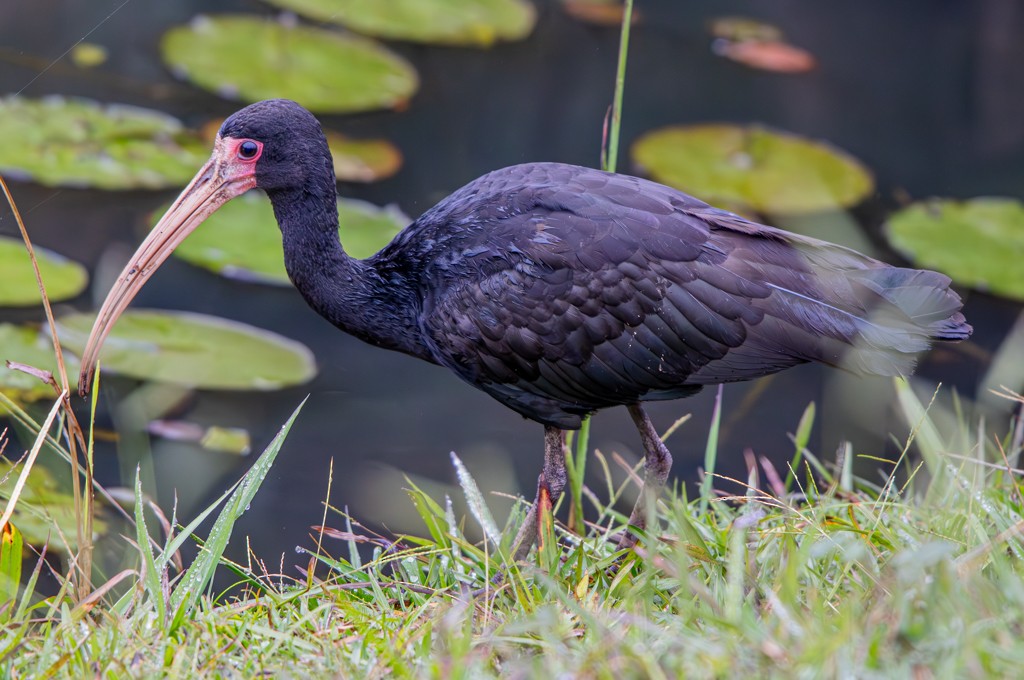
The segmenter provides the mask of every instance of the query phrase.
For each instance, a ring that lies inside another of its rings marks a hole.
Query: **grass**
[[[550,522],[541,547],[523,564],[508,559],[524,504],[500,527],[487,508],[486,498],[457,457],[452,460],[472,517],[456,518],[448,500],[432,498],[410,483],[409,499],[424,521],[423,536],[383,537],[325,503],[325,519],[302,572],[276,573],[252,554],[243,565],[223,557],[235,521],[258,491],[295,415],[236,487],[185,526],[151,511],[137,477],[134,504],[122,510],[133,529],[120,538],[121,568],[109,575],[93,562],[93,498],[106,492],[91,479],[91,432],[87,441],[67,401],[67,375],[52,381],[58,396],[47,423],[38,423],[12,403],[4,403],[21,425],[38,433],[36,447],[20,463],[22,473],[40,455],[59,455],[67,464],[75,495],[77,541],[58,535],[74,557],[54,576],[60,589],[50,596],[37,592],[40,575],[53,564],[39,556],[26,574],[20,556],[29,553],[13,522],[0,528],[0,676],[53,678],[188,677],[582,677],[586,678],[765,677],[1016,677],[1024,659],[1024,578],[1019,459],[1024,428],[1017,419],[1003,438],[991,438],[959,408],[953,418],[922,402],[906,383],[898,383],[899,407],[910,429],[892,473],[878,484],[854,477],[851,446],[843,444],[838,464],[827,466],[806,447],[816,411],[810,406],[795,429],[795,455],[785,476],[764,461],[751,460],[746,481],[707,476],[694,500],[678,488],[656,504],[658,533],[644,538],[636,552],[616,553],[614,547],[625,518],[613,508],[623,489],[611,482],[610,461],[594,452],[609,481],[601,491],[583,484],[588,447],[585,430],[568,456],[567,523]],[[625,23],[605,165],[614,169],[629,21]],[[707,438],[704,467],[712,472],[719,458],[720,399]],[[236,588],[220,595],[210,588],[217,570],[236,575]],[[18,510],[46,514],[15,494],[5,500],[4,517]],[[179,565],[179,549],[190,540],[202,546],[191,566]],[[481,525],[482,542],[466,538],[466,521]],[[216,514],[211,530],[201,539],[196,528]]]
[[[246,565],[221,558],[233,521],[257,491],[288,426],[231,493],[192,567],[179,571],[171,558],[207,513],[160,541],[150,541],[140,489],[134,511],[138,532],[122,541],[132,558],[126,568],[80,599],[69,581],[55,597],[32,593],[40,562],[17,596],[0,609],[0,673],[5,677],[189,677],[203,672],[225,677],[736,677],[914,677],[1013,676],[1024,661],[1023,499],[1015,463],[1021,448],[1019,422],[1007,438],[989,440],[962,419],[944,428],[906,384],[899,385],[900,406],[911,429],[895,472],[876,485],[852,476],[852,455],[833,470],[800,445],[791,488],[768,463],[751,464],[747,481],[715,480],[735,493],[712,493],[706,510],[677,490],[657,504],[660,532],[636,553],[616,554],[614,536],[624,520],[606,501],[622,489],[581,489],[591,521],[582,536],[555,522],[556,541],[518,565],[507,558],[521,511],[498,528],[469,473],[454,459],[472,516],[458,519],[444,499],[432,499],[410,483],[409,498],[424,519],[424,537],[379,537],[331,507],[318,545],[309,550],[306,573],[275,574],[253,556]],[[229,595],[212,593],[209,584],[217,565],[236,574],[239,585]],[[480,523],[485,539],[477,544],[465,538],[465,521]],[[912,452],[925,462],[910,464]]]

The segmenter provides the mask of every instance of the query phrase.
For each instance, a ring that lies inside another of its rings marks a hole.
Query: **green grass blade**
[[[177,620],[180,614],[190,613],[211,581],[217,566],[230,538],[236,520],[242,515],[253,499],[282,446],[288,433],[304,404],[304,399],[282,428],[242,479],[222,510],[200,552],[193,563],[187,570],[171,595],[171,605]]]
[[[156,606],[158,614],[158,619],[162,626],[166,621],[166,604],[161,584],[161,575],[164,569],[158,569],[153,554],[149,539],[149,533],[145,519],[145,504],[142,492],[141,477],[141,468],[137,466],[135,485],[135,505],[134,512],[136,528],[136,540],[143,563],[144,571],[144,586],[150,598]]]
[[[462,462],[455,453],[451,451],[450,455],[460,484],[466,497],[468,507],[481,527],[486,537],[497,550],[501,544],[501,534],[492,516],[476,483]]]
[[[915,444],[931,474],[937,477],[943,472],[942,453],[944,449],[941,437],[932,419],[928,413],[931,403],[927,407],[922,404],[907,380],[898,378],[895,381],[897,397],[906,422],[912,429],[911,438]]]
[[[570,512],[569,527],[580,535],[584,535],[586,530],[582,499],[583,487],[589,443],[590,419],[585,417],[580,429],[575,435],[572,448],[565,452],[570,498]]]
[[[0,608],[17,600],[22,571],[23,541],[21,534],[12,522],[7,522],[0,530]],[[3,611],[9,614],[14,607],[4,607]]]
[[[410,479],[405,478],[410,487],[407,493],[417,513],[423,521],[434,542],[446,548],[451,546],[451,539],[448,533],[448,528],[451,524],[444,509]]]
[[[620,41],[614,94],[612,107],[611,122],[607,146],[603,155],[602,164],[603,169],[609,172],[615,172],[617,163],[623,95],[624,91],[630,30],[632,22],[633,0],[626,0],[624,8],[620,37]]]
[[[721,417],[722,403],[722,386],[719,384],[714,405],[711,425],[709,431],[705,453],[704,468],[704,475],[700,487],[700,509],[702,513],[706,511],[712,495],[713,477],[716,465],[718,440]]]
[[[784,488],[788,491],[793,483],[795,471],[800,467],[803,454],[807,447],[813,427],[816,411],[815,403],[812,400],[805,409],[798,424],[794,438],[795,450],[794,456],[784,483]]]

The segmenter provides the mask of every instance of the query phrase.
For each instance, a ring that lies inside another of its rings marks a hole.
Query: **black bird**
[[[243,108],[223,122],[211,158],[173,204],[126,266],[98,315],[82,359],[81,391],[88,391],[99,349],[108,331],[150,274],[194,228],[226,201],[256,186],[268,193],[282,234],[286,268],[292,281],[311,307],[338,328],[367,342],[441,365],[517,412],[545,426],[545,458],[535,501],[517,539],[517,556],[524,556],[536,539],[538,506],[556,499],[565,485],[564,431],[579,428],[583,417],[605,407],[625,405],[636,424],[645,449],[645,489],[629,520],[634,527],[644,527],[646,503],[666,482],[672,458],[640,404],[694,395],[706,385],[757,378],[811,360],[865,374],[904,375],[933,340],[958,341],[972,333],[948,277],[935,272],[893,267],[843,247],[752,222],[649,180],[558,163],[532,163],[497,170],[471,182],[423,214],[378,253],[362,261],[348,256],[339,242],[335,179],[330,153],[317,119],[293,101],[267,100]],[[634,532],[626,531],[620,546],[632,545]]]

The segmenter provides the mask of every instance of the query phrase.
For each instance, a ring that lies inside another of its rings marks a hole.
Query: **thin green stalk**
[[[72,466],[72,487],[75,512],[78,553],[74,558],[78,568],[69,570],[69,576],[75,579],[78,600],[84,599],[92,589],[91,582],[93,544],[92,535],[94,508],[92,494],[86,493],[83,509],[82,491],[75,474],[79,464],[78,444],[84,445],[82,432],[70,403],[71,390],[62,349],[57,332],[55,319],[32,243],[23,219],[6,182],[0,176],[0,189],[6,199],[23,239],[35,277],[50,330],[60,381],[58,392],[63,389],[63,405],[67,418],[62,424],[62,430],[65,434],[71,458],[74,462]],[[92,468],[90,464],[86,468],[86,489],[92,484]]]
[[[602,165],[603,169],[609,172],[615,172],[617,163],[622,105],[630,30],[632,22],[633,0],[626,0],[623,15],[620,37],[620,42],[616,77],[612,108],[610,129]]]
[[[589,441],[590,419],[584,419],[580,429],[565,451],[570,497],[570,507],[569,528],[581,535],[585,535],[586,531],[582,500],[583,492],[583,474],[585,470]]]
[[[614,172],[617,164],[622,105],[633,4],[633,0],[626,0],[621,31],[615,85],[611,115],[610,128],[602,150],[601,168],[609,172]],[[584,418],[575,442],[575,457],[568,449],[566,453],[568,478],[570,490],[570,523],[581,533],[585,533],[582,498],[590,424],[589,418]]]
[[[719,384],[715,400],[711,425],[709,432],[705,453],[704,474],[700,487],[700,510],[703,514],[707,509],[711,498],[714,473],[716,466],[718,441],[722,407],[722,386]]]
[[[793,483],[795,471],[800,467],[804,451],[807,450],[811,432],[813,427],[815,417],[816,409],[814,402],[810,402],[803,413],[800,420],[794,437],[795,449],[794,457],[784,483],[784,488],[788,491]]]

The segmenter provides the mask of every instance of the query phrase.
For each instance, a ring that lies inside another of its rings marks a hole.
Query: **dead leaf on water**
[[[621,26],[625,11],[625,6],[621,0],[562,0],[562,8],[570,16],[583,22],[601,26]],[[631,18],[631,26],[639,23],[641,15],[634,7]]]
[[[813,55],[804,49],[779,41],[752,40],[735,42],[723,39],[716,39],[711,47],[714,53],[753,68],[780,73],[804,73],[814,69],[817,64]]]

